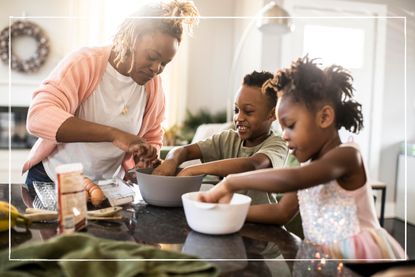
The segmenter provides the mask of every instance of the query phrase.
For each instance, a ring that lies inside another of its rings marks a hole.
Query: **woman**
[[[198,12],[192,1],[175,0],[145,6],[131,18],[126,19],[115,36],[111,47],[83,48],[66,57],[34,93],[29,110],[27,125],[29,132],[39,137],[23,167],[23,172],[29,170],[26,181],[29,191],[33,195],[33,181],[56,181],[55,167],[63,163],[81,162],[84,167],[84,175],[93,180],[107,179],[116,175],[123,178],[127,169],[133,167],[137,161],[143,166],[148,166],[158,161],[157,155],[162,143],[162,134],[161,123],[164,118],[165,101],[159,75],[175,55],[181,40],[184,23],[190,27],[197,22]]]

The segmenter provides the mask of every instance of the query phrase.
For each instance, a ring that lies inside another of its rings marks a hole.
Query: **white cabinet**
[[[406,200],[407,206],[406,210],[408,223],[415,224],[415,156],[407,156],[407,189]],[[396,210],[395,212],[397,217],[404,220],[405,216],[405,168],[404,170],[405,156],[403,155],[399,155],[398,162],[397,182],[396,201]]]
[[[11,151],[7,150],[0,150],[0,183],[9,183],[9,169],[10,173],[11,183],[24,183],[26,176],[21,174],[22,167],[28,156],[30,149],[12,149]],[[10,166],[9,163],[9,156],[10,158]]]

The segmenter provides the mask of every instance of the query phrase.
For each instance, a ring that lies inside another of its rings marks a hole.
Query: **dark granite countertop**
[[[156,247],[195,255],[218,265],[223,276],[292,276],[297,252],[302,242],[298,237],[278,226],[246,223],[238,233],[229,235],[213,236],[201,234],[190,229],[186,222],[183,208],[164,208],[147,205],[144,201],[137,204],[126,206],[122,212],[125,219],[119,222],[89,221],[86,232],[92,236],[124,241],[130,241],[142,244],[152,245]],[[57,222],[49,223],[33,223],[27,232],[17,226],[11,233],[11,243],[12,247],[25,243],[47,239],[57,234]],[[11,202],[23,213],[26,207],[21,197],[21,185],[11,185]],[[0,200],[8,201],[9,193],[9,185],[0,183]],[[302,261],[307,264],[297,265],[297,270],[301,269],[296,275],[303,270],[308,272],[303,272],[306,276],[311,267],[317,266],[314,261]],[[8,244],[3,237],[0,241],[0,248],[7,248]]]

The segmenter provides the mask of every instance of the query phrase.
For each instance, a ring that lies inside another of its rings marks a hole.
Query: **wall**
[[[183,108],[188,108],[191,112],[195,112],[202,108],[207,108],[214,112],[222,110],[226,108],[226,88],[229,76],[228,75],[233,54],[232,50],[234,45],[233,36],[233,21],[228,19],[201,19],[199,24],[194,31],[193,37],[189,39],[189,54],[188,75],[187,100]],[[195,2],[202,16],[232,16],[234,8],[234,1],[229,1],[213,0],[209,1],[203,0],[196,0]]]
[[[406,50],[406,103],[402,99],[405,83],[399,80],[405,79],[403,75],[392,79],[387,76],[396,76],[390,72],[401,70],[403,73],[405,69],[404,42],[394,37],[400,32],[397,28],[400,26],[392,23],[388,25],[387,46],[387,52],[385,72],[384,111],[389,111],[383,114],[384,129],[381,138],[382,146],[380,170],[381,174],[381,179],[389,183],[395,184],[396,180],[396,171],[390,170],[396,168],[397,156],[399,152],[400,142],[403,141],[406,127],[406,137],[408,141],[415,142],[415,81],[413,77],[415,74],[415,2],[411,1],[394,1],[388,10],[390,15],[407,15]],[[395,194],[395,190],[390,190],[387,201],[403,201],[403,199],[396,199]],[[407,196],[407,202],[415,198],[415,194],[412,193]],[[412,12],[412,16],[404,13],[402,9],[404,9]],[[412,184],[408,178],[407,186],[415,186],[412,179]],[[406,104],[406,126],[405,125],[404,110]],[[408,172],[415,169],[408,167]]]
[[[68,30],[71,24],[70,20],[64,20],[38,18],[30,20],[38,24],[46,33],[49,37],[50,41],[50,51],[48,59],[38,72],[29,74],[23,74],[11,71],[11,81],[12,85],[11,92],[11,103],[15,106],[26,106],[30,104],[31,93],[43,78],[45,78],[50,71],[65,54],[71,42],[67,40],[68,34]],[[6,28],[9,23],[9,16],[55,16],[68,16],[70,10],[71,4],[70,0],[55,1],[49,0],[29,1],[25,0],[17,0],[13,1],[2,1],[2,7],[0,10],[0,25],[1,29]],[[4,106],[8,106],[8,98],[4,96],[8,95],[8,65],[0,63],[0,96],[0,105]],[[24,38],[15,40],[14,49],[18,49],[20,54],[24,57],[30,56],[35,50],[35,44],[32,39]]]
[[[195,30],[194,35],[189,41],[189,78],[187,101],[187,109],[192,112],[205,108],[213,112],[228,109],[233,110],[233,96],[240,86],[243,76],[255,69],[260,69],[261,59],[261,50],[262,42],[260,33],[256,28],[252,17],[262,8],[262,1],[243,1],[200,0],[194,1],[203,17],[230,17],[228,18],[212,18],[202,19],[199,25]],[[232,62],[235,56],[239,57],[232,70]],[[241,43],[241,37],[246,30],[247,34]],[[242,45],[240,52],[236,51],[239,44]]]
[[[72,28],[71,20],[65,20],[37,18],[29,20],[38,24],[46,33],[49,37],[50,46],[50,51],[48,59],[38,72],[29,74],[21,74],[11,70],[11,83],[10,100],[9,97],[9,89],[8,85],[9,71],[7,64],[0,63],[0,106],[9,107],[9,102],[14,106],[28,106],[30,102],[32,92],[49,73],[72,46],[72,40],[67,40],[71,35],[70,31]],[[48,16],[66,16],[70,15],[72,3],[70,0],[62,0],[58,1],[48,0],[31,1],[23,0],[6,1],[2,0],[0,12],[0,29],[6,28],[9,24],[9,16],[33,16],[37,17]],[[1,161],[0,172],[0,183],[23,183],[26,177],[21,175],[21,168],[28,155],[28,150],[14,149],[12,151],[4,150],[0,150]],[[33,39],[22,37],[13,42],[13,49],[17,49],[17,53],[26,58],[30,56],[34,53],[36,45]],[[8,162],[10,158],[10,167]]]

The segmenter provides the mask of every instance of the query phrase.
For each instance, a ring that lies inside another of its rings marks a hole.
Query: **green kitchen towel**
[[[12,249],[10,258],[20,260],[9,260],[8,250],[0,251],[0,276],[72,276],[76,277],[87,276],[117,277],[140,276],[207,276],[219,276],[218,269],[213,265],[203,261],[169,260],[173,259],[194,259],[195,257],[180,253],[163,250],[151,246],[134,243],[97,238],[86,234],[76,233],[74,234],[57,236],[47,241],[18,246]],[[115,259],[168,259],[168,261],[156,261],[152,260],[142,261],[113,260]],[[79,261],[79,259],[103,259],[100,261]]]

